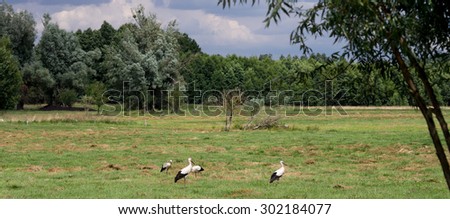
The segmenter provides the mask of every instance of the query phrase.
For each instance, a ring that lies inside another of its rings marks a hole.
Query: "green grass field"
[[[15,111],[0,112],[0,198],[161,198],[299,198],[450,198],[444,179],[422,116],[415,109],[349,109],[347,117],[335,113],[331,115],[285,117],[280,121],[288,127],[268,130],[240,130],[235,127],[247,123],[248,117],[236,117],[233,131],[223,132],[224,117],[183,117],[170,115],[158,117],[118,116],[96,116],[94,112],[88,115],[84,112],[44,112],[32,110],[19,112]],[[197,177],[189,176],[185,187],[182,181],[174,185],[173,179],[177,171],[187,165],[188,156],[204,167],[205,171]],[[283,160],[289,165],[286,173],[277,185],[268,183],[271,173],[279,167],[279,160]],[[170,159],[174,160],[173,168],[167,175],[159,172],[160,165]],[[450,122],[450,110],[446,109],[445,114]]]

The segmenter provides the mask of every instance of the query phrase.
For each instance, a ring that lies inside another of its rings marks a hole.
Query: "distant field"
[[[346,108],[347,116],[337,114],[313,116],[300,115],[281,118],[282,127],[269,130],[239,130],[240,126],[248,123],[248,117],[236,117],[231,132],[223,132],[224,117],[191,116],[185,117],[171,115],[161,116],[95,116],[96,112],[65,112],[61,111],[45,112],[33,110],[18,112],[14,111],[0,112],[0,198],[282,198],[450,198],[445,182],[423,119],[419,111],[409,108]],[[205,171],[197,177],[189,176],[185,187],[181,181],[174,185],[173,180],[177,171],[187,165],[188,156],[204,167]],[[278,168],[280,159],[288,163],[287,172],[277,185],[268,183],[271,173]],[[161,164],[170,159],[174,160],[174,167],[168,175],[159,172]],[[445,115],[450,122],[450,109],[445,109]]]

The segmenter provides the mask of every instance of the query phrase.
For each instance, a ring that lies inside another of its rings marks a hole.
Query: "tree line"
[[[273,58],[270,54],[248,57],[233,55],[225,56],[205,54],[195,40],[178,30],[176,21],[172,21],[163,27],[154,14],[146,13],[142,6],[132,9],[134,22],[122,24],[117,30],[105,20],[99,29],[94,30],[90,28],[73,32],[62,29],[46,13],[41,20],[44,26],[42,35],[36,44],[36,21],[28,11],[15,11],[12,6],[3,2],[0,6],[0,101],[0,109],[23,109],[25,104],[45,103],[51,106],[58,105],[71,106],[77,101],[95,104],[99,109],[103,102],[112,101],[124,102],[130,108],[160,109],[166,107],[171,99],[185,96],[181,103],[216,103],[222,101],[220,94],[230,90],[238,90],[243,94],[253,98],[262,100],[266,104],[301,104],[316,105],[335,104],[361,106],[414,105],[414,101],[408,94],[397,68],[391,67],[387,60],[369,63],[350,62],[346,59],[322,54],[314,54],[307,56],[284,56]],[[450,72],[436,71],[436,77],[432,78],[432,83],[437,92],[437,99],[444,105],[450,105]]]

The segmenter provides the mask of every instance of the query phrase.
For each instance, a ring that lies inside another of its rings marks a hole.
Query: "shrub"
[[[76,91],[75,91],[71,89],[64,89],[60,91],[58,98],[61,104],[62,102],[63,106],[65,106],[72,107],[72,106],[77,100],[78,99]]]
[[[250,129],[254,130],[263,129],[284,128],[288,127],[287,126],[280,123],[280,121],[281,117],[277,116],[269,116],[262,119],[254,121],[253,120],[249,123],[246,125],[244,129]]]

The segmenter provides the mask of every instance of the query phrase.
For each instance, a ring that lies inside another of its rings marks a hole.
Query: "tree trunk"
[[[449,191],[450,189],[450,166],[446,156],[445,151],[440,140],[432,114],[432,110],[428,108],[426,103],[420,94],[414,82],[407,66],[397,47],[393,45],[391,47],[393,51],[396,60],[399,65],[401,71],[404,79],[408,86],[409,90],[420,110],[426,121],[428,127],[429,133],[431,137],[436,150],[436,154],[440,162]]]
[[[400,38],[400,42],[402,46],[407,53],[409,59],[412,65],[418,73],[418,75],[424,86],[426,92],[430,100],[433,107],[433,113],[435,114],[438,121],[441,127],[449,152],[450,152],[450,133],[444,116],[443,116],[441,108],[436,96],[433,88],[431,84],[425,71],[424,66],[420,65],[414,52],[409,48],[408,44],[404,38]]]
[[[231,130],[231,126],[232,122],[233,114],[232,110],[229,111],[227,110],[226,120],[225,131],[229,131]]]
[[[24,110],[24,102],[21,98],[21,101],[20,99],[17,105],[16,104],[16,109],[19,110]]]
[[[226,118],[225,131],[230,131],[231,129],[232,121],[234,113],[235,110],[237,105],[241,104],[241,95],[240,90],[236,88],[237,89],[231,90],[227,90],[223,91],[224,105],[224,106],[226,113]]]
[[[445,118],[443,115],[439,102],[437,99],[433,89],[429,81],[427,76],[423,70],[423,72],[419,71],[419,77],[422,81],[430,99],[433,106],[433,112],[436,116],[436,118],[438,121],[441,127],[449,152],[450,152],[450,134],[447,123],[446,124]]]
[[[233,116],[233,96],[231,91],[224,91],[224,101],[226,117],[225,129],[223,130],[228,131],[232,130],[231,129],[232,120]]]
[[[19,110],[24,110],[25,101],[26,101],[28,94],[29,89],[28,88],[24,83],[21,87],[20,99],[19,100],[16,106],[16,109]]]

